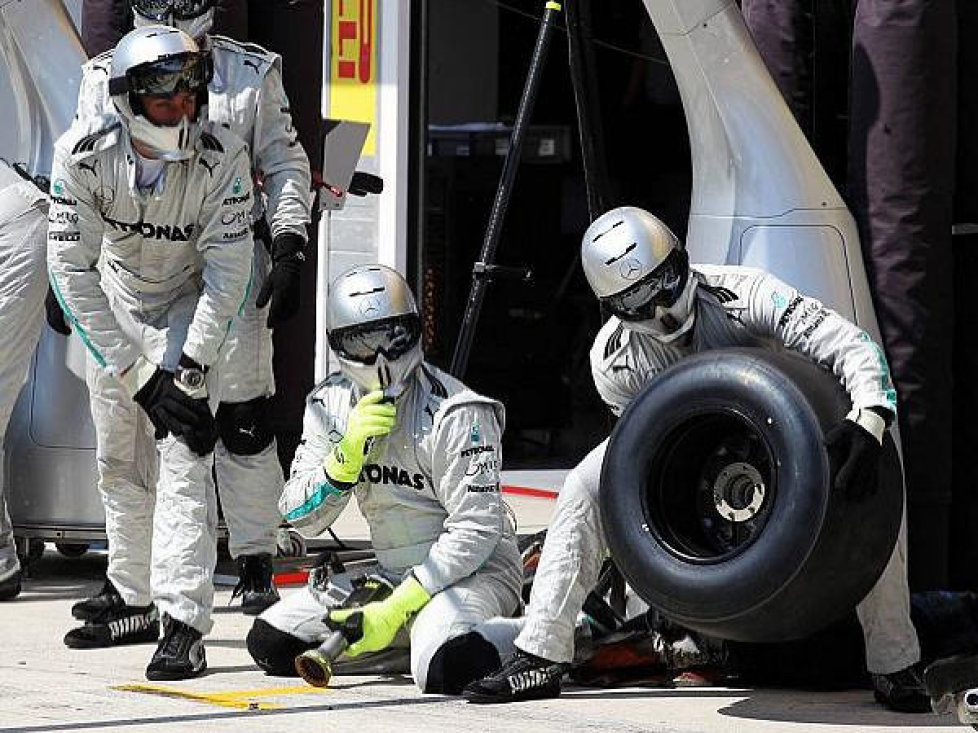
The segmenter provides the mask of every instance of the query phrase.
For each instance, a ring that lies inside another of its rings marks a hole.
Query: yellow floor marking
[[[270,697],[299,694],[323,694],[329,692],[328,688],[318,688],[306,685],[302,686],[266,688],[259,688],[251,690],[236,690],[211,693],[198,693],[159,685],[137,684],[125,684],[111,687],[111,689],[183,699],[226,707],[242,709],[263,710],[280,709],[284,706],[272,703],[256,702],[250,698]]]
[[[213,693],[199,693],[156,685],[132,684],[112,686],[109,689],[183,699],[225,707],[253,710],[267,710],[280,709],[284,706],[278,704],[252,701],[246,698],[292,694],[305,694],[310,693],[319,694],[326,691],[311,687],[265,688],[248,691],[233,691]]]
[[[328,688],[319,688],[308,685],[303,686],[268,688],[261,688],[253,690],[231,691],[220,693],[222,696],[233,699],[244,697],[264,697],[288,695],[301,694],[325,694],[329,692]]]

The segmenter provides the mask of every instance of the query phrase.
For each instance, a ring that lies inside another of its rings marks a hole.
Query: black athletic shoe
[[[896,712],[911,713],[923,713],[932,711],[929,696],[917,664],[894,673],[888,674],[871,674],[875,700],[885,707]]]
[[[128,606],[123,604],[107,608],[91,620],[67,633],[64,638],[65,646],[76,649],[86,649],[155,642],[159,639],[160,629],[158,615],[155,605],[139,606]]]
[[[242,599],[241,608],[243,613],[249,615],[258,615],[279,600],[279,595],[274,585],[272,559],[270,554],[264,553],[256,555],[244,555],[236,558],[239,580],[232,594],[232,601],[240,595]]]
[[[124,606],[125,604],[121,596],[110,580],[106,579],[101,590],[95,595],[74,604],[71,609],[72,616],[78,620],[91,621],[110,608]]]
[[[146,677],[150,680],[179,680],[197,677],[207,669],[205,650],[200,632],[185,624],[164,614],[163,619],[164,634],[146,670]]]
[[[22,573],[19,569],[10,576],[0,582],[0,602],[13,600],[20,594],[22,587]]]
[[[556,663],[518,650],[501,669],[492,675],[471,683],[463,689],[463,697],[470,702],[484,704],[513,702],[558,697],[561,691],[561,680],[568,667],[568,664]]]

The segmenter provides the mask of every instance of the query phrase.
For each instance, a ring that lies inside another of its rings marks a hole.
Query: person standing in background
[[[27,180],[4,161],[0,161],[0,263],[0,331],[3,335],[3,347],[0,351],[0,467],[3,466],[3,440],[15,402],[20,392],[42,325],[44,294],[47,288],[46,245],[48,199],[40,185]],[[21,570],[16,551],[11,523],[4,498],[4,476],[0,473],[0,601],[8,601],[17,597],[21,590]]]

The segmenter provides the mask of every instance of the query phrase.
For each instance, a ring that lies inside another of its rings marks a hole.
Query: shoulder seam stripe
[[[704,283],[700,286],[716,298],[721,304],[733,301],[738,299],[738,295],[729,289],[721,286],[711,286]]]
[[[205,149],[223,153],[224,152],[224,148],[218,139],[210,133],[204,131],[201,135],[201,142]]]
[[[222,40],[248,54],[256,57],[263,61],[265,61],[270,52],[257,44],[249,43],[243,43],[227,36],[221,36]]]
[[[422,363],[422,369],[432,386],[432,391],[437,397],[446,398],[448,393],[444,384]]]
[[[72,154],[93,151],[98,140],[120,127],[120,123],[116,122],[103,129],[85,136],[76,143],[72,150]]]
[[[604,358],[607,359],[621,346],[621,341],[624,334],[623,324],[619,324],[610,336],[606,344],[604,352]]]

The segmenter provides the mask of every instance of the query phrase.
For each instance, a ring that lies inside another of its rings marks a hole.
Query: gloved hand
[[[297,234],[285,233],[276,237],[271,246],[272,267],[257,297],[256,304],[258,308],[263,308],[271,299],[271,304],[266,326],[273,328],[283,323],[295,315],[299,307],[300,297],[300,276],[302,263],[306,260],[303,250],[304,242]]]
[[[345,654],[354,657],[366,652],[373,652],[385,649],[393,642],[398,632],[407,621],[430,601],[431,597],[417,579],[412,576],[408,577],[397,586],[389,597],[382,601],[369,603],[360,608],[337,610],[331,611],[328,615],[330,620],[339,626],[355,613],[363,613],[362,637],[348,647]]]
[[[202,457],[213,453],[217,438],[217,430],[214,416],[211,412],[206,398],[187,398],[188,402],[193,403],[197,418],[195,423],[184,427],[182,437],[192,452]]]
[[[383,391],[377,390],[362,397],[354,407],[349,416],[344,436],[334,447],[324,462],[324,470],[331,480],[340,484],[356,484],[362,468],[368,440],[389,434],[395,425],[396,411],[394,404],[385,401],[386,397]]]
[[[216,443],[216,426],[206,398],[192,398],[176,385],[173,372],[157,367],[153,374],[135,394],[133,398],[147,413],[155,429],[156,439],[164,438],[169,433],[184,439],[190,449],[199,456],[204,456],[212,452]]]
[[[855,416],[851,415],[832,428],[828,433],[825,440],[834,482],[834,490],[844,492],[849,499],[858,501],[875,494],[878,489],[878,476],[882,439],[886,429],[886,420],[872,409],[859,410]]]
[[[348,187],[348,193],[351,195],[362,197],[368,194],[379,194],[383,192],[384,185],[381,177],[362,171],[355,171]]]
[[[52,287],[49,285],[45,301],[46,320],[50,327],[57,332],[66,336],[71,334],[71,328],[66,319],[64,313]]]

